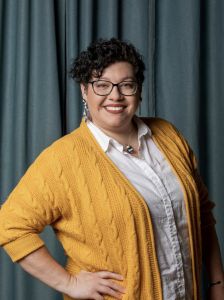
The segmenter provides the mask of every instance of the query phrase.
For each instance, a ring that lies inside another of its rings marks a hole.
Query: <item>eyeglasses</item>
[[[112,82],[105,80],[98,80],[89,82],[88,83],[92,84],[92,86],[94,93],[100,96],[106,96],[110,94],[115,86],[117,86],[119,93],[123,95],[128,96],[134,95],[137,91],[138,85],[138,83],[134,81],[123,81],[117,84],[113,84]]]

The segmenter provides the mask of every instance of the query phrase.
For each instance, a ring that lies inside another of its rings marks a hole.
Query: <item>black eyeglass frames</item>
[[[109,81],[105,80],[94,80],[96,81],[91,81],[87,83],[91,84],[93,89],[94,93],[100,96],[106,96],[110,94],[115,86],[117,86],[119,93],[123,95],[128,96],[134,95],[137,91],[138,87],[138,83],[135,81],[123,81],[119,83],[115,84]]]

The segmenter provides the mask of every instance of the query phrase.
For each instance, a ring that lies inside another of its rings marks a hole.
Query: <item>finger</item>
[[[96,294],[92,297],[95,297],[90,299],[99,300],[104,300],[103,296],[102,296],[98,293]]]
[[[98,289],[98,291],[102,294],[111,296],[116,298],[117,299],[122,299],[122,295],[118,292],[115,291],[109,287],[104,286],[100,286]]]
[[[125,278],[120,274],[115,273],[106,271],[99,271],[101,272],[97,272],[98,276],[102,278],[106,278],[110,279],[109,278],[113,279],[122,280]]]
[[[100,281],[101,286],[102,285],[104,285],[111,288],[116,291],[120,292],[121,293],[125,293],[126,289],[122,286],[115,283],[109,280],[103,279]]]

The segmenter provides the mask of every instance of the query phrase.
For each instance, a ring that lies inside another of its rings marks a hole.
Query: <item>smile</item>
[[[104,108],[109,112],[115,113],[119,113],[124,111],[125,107],[123,106],[105,106]]]

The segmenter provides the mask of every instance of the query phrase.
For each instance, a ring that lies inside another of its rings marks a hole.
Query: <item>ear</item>
[[[82,83],[80,85],[82,96],[83,99],[86,100],[88,99],[86,99],[87,97],[86,98],[87,94],[87,86]]]

